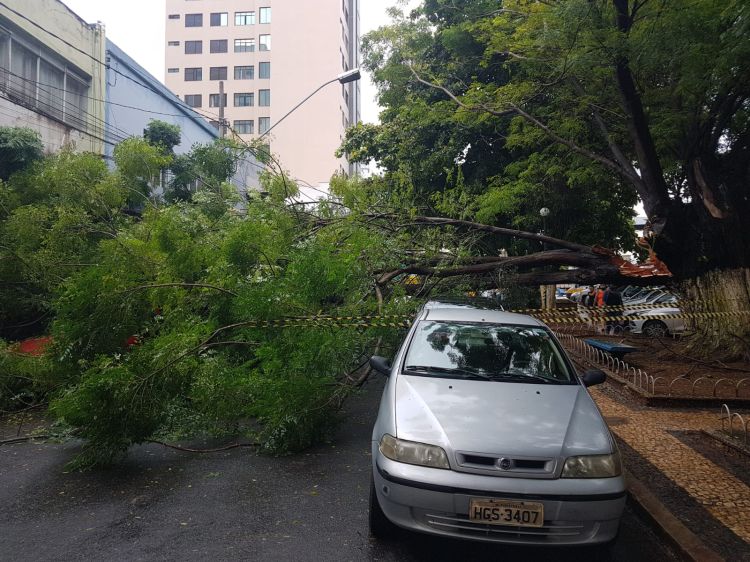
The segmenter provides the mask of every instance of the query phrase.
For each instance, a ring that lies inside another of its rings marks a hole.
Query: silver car
[[[618,448],[600,413],[585,387],[605,381],[602,371],[588,371],[579,378],[561,346],[544,324],[529,316],[434,302],[424,306],[392,363],[381,357],[373,357],[370,365],[388,377],[372,436],[372,480],[370,498],[370,528],[373,536],[388,536],[397,527],[438,535],[503,543],[543,545],[590,545],[609,546],[616,537],[627,494]]]

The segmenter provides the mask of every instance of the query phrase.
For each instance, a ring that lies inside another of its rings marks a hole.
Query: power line
[[[108,135],[118,142],[126,139],[122,136],[106,130],[100,126],[94,126],[95,131],[93,133],[87,130],[81,130],[75,127],[72,127],[79,131],[83,134],[89,135],[100,140],[107,142],[106,140],[96,136],[97,132],[104,135]],[[44,126],[43,127],[49,130],[54,130],[54,129]],[[33,121],[26,120],[28,123],[33,124]],[[35,110],[31,108],[26,108],[33,112]],[[5,109],[13,110],[14,108],[9,107]],[[70,126],[70,124],[63,122],[64,125]],[[21,115],[19,111],[19,116]]]
[[[36,86],[43,92],[52,98],[66,102],[65,98],[59,95],[55,95],[52,91],[47,90],[43,87],[47,87],[64,92],[67,91],[63,88],[60,88],[53,85],[34,80],[21,76],[10,71],[6,71],[6,73],[17,78]],[[112,124],[108,125],[106,121],[84,110],[80,111],[92,119],[104,123],[105,127],[110,127],[126,137],[132,136],[130,132],[120,129]],[[83,95],[79,96],[97,101],[105,101],[90,97],[88,96]]]
[[[82,94],[78,94],[80,97],[94,101],[116,106],[164,116],[180,117],[185,118],[192,118],[191,116],[184,114],[180,114],[168,113],[151,110],[145,108],[118,103]],[[14,73],[9,70],[5,70],[5,73],[25,81],[47,87],[64,92],[68,92],[63,88],[47,83],[30,79]],[[194,117],[202,117],[204,116],[197,115]],[[194,111],[196,109],[190,108]]]
[[[108,134],[117,140],[122,140],[132,135],[128,132],[120,129],[114,126],[108,126],[106,121],[80,108],[76,108],[82,116],[88,117],[86,127],[94,129],[100,133],[106,135]],[[21,79],[31,83],[38,87],[40,91],[47,95],[50,100],[58,100],[63,102],[67,101],[62,97],[54,94],[54,93],[43,88],[40,83],[18,76]],[[74,125],[63,120],[63,123],[77,129],[79,128]],[[44,112],[44,108],[34,107],[29,107],[30,110],[40,109]],[[40,101],[34,98],[35,105],[39,105]],[[13,92],[9,93],[10,100],[13,100]],[[80,131],[88,134],[89,130]],[[117,138],[119,135],[121,138]]]
[[[28,124],[46,129],[55,132],[59,132],[57,130],[45,125],[32,121],[27,117],[19,113],[13,115],[5,113],[0,111],[0,115],[1,114],[14,119],[18,119]],[[80,131],[84,134],[90,137],[110,145],[115,146],[118,144],[116,142],[112,142],[95,134],[88,132]],[[7,107],[3,109],[14,110]]]

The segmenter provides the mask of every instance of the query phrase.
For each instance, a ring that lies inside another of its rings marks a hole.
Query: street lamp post
[[[326,86],[335,82],[338,82],[343,85],[360,79],[361,75],[359,68],[356,68],[340,74],[336,77],[324,83],[302,100],[276,122],[266,131],[257,138],[261,139],[267,135],[278,125],[282,122],[292,113],[312,97]]]
[[[555,286],[551,285],[540,285],[540,292],[542,308],[547,309],[555,308],[555,299],[554,290]],[[546,207],[542,207],[539,211],[540,216],[542,217],[543,225],[542,235],[547,235],[546,228],[546,219],[550,214],[550,209]],[[546,250],[546,244],[542,241],[542,246],[543,250]]]
[[[550,215],[550,209],[546,207],[544,207],[539,210],[540,217],[541,215],[543,222],[543,229],[542,233],[546,235],[546,217]]]

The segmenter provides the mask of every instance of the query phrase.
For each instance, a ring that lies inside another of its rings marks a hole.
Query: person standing
[[[614,334],[623,332],[625,323],[620,319],[623,315],[623,309],[622,311],[623,302],[622,295],[612,286],[608,286],[604,296],[604,304],[608,307],[607,316],[617,318],[617,320],[613,320],[607,321],[605,332]]]
[[[595,303],[596,307],[601,308],[605,307],[604,298],[604,289],[602,285],[598,285],[596,289]]]

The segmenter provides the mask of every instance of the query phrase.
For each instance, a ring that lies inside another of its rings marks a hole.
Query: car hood
[[[553,457],[586,454],[606,454],[612,450],[609,432],[595,404],[582,385],[554,385],[451,379],[421,376],[400,375],[396,382],[395,415],[397,438],[439,445],[449,450],[504,455],[520,455],[532,457]]]

